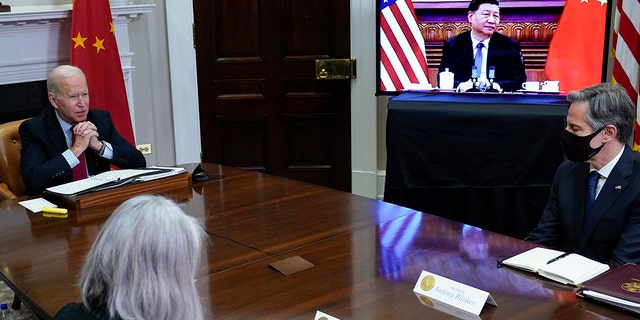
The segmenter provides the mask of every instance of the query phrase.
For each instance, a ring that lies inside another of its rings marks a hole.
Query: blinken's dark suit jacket
[[[588,163],[563,162],[556,173],[548,204],[543,213],[538,225],[525,240],[557,249],[580,254],[595,260],[613,265],[620,265],[626,263],[640,263],[640,154],[625,146],[624,152],[600,191],[587,218],[584,212],[589,167]],[[587,219],[593,219],[590,227],[582,228]]]
[[[490,66],[495,66],[495,80],[501,87],[505,91],[515,91],[522,88],[522,83],[526,81],[526,75],[520,45],[518,41],[496,32],[492,36],[488,46],[487,66],[486,75]],[[439,68],[439,72],[445,71],[445,68],[449,68],[449,71],[454,73],[454,88],[471,78],[471,70],[474,63],[474,57],[470,30],[466,31],[444,42],[442,60]]]
[[[22,123],[19,129],[22,142],[21,157],[21,172],[25,185],[27,194],[37,194],[43,192],[45,188],[73,181],[72,169],[62,154],[68,148],[65,136],[58,121],[53,107],[49,107],[37,116]],[[90,110],[86,119],[93,123],[98,129],[99,139],[110,143],[113,148],[113,157],[111,161],[98,155],[96,151],[89,149],[85,150],[85,157],[89,174],[93,175],[110,170],[111,164],[123,169],[140,168],[146,166],[146,160],[142,154],[116,131],[109,113],[103,110]]]

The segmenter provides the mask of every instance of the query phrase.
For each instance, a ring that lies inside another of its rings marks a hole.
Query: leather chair
[[[21,141],[18,129],[21,123],[27,119],[23,119],[5,123],[0,125],[0,176],[1,180],[0,185],[0,200],[11,199],[24,195],[25,190],[25,186],[20,173],[20,161]]]
[[[18,130],[21,123],[28,119],[23,119],[5,123],[0,125],[0,176],[1,180],[0,185],[0,200],[12,199],[24,195],[25,190],[25,186],[21,176],[20,165],[21,139]],[[16,293],[12,305],[13,310],[19,310],[21,306],[21,300]]]

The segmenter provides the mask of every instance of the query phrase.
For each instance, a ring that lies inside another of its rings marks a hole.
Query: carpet
[[[14,292],[2,281],[0,281],[0,304],[6,303],[9,309],[13,314],[15,320],[36,320],[38,319],[32,311],[22,302],[21,306],[19,310],[13,310],[11,307],[14,297]]]

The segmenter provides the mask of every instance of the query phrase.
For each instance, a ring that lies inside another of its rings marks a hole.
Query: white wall
[[[351,48],[352,58],[356,59],[356,66],[357,78],[352,81],[351,117],[352,175],[352,193],[374,198],[381,193],[378,192],[377,141],[377,107],[375,94],[376,82],[376,70],[375,66],[376,54],[376,5],[375,1],[362,1],[352,0],[351,5]]]
[[[131,49],[134,53],[132,63],[136,68],[133,77],[134,94],[137,140],[137,144],[151,143],[153,151],[147,158],[149,165],[172,165],[177,164],[176,160],[174,138],[173,109],[171,89],[166,23],[164,1],[147,1],[156,5],[153,11],[130,23],[130,33]],[[136,4],[142,1],[136,0]]]

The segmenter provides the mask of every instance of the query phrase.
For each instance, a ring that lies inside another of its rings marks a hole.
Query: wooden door
[[[347,191],[351,191],[350,118],[350,80],[315,80],[315,59],[349,58],[349,0],[194,0],[195,35],[203,161],[251,169]]]

